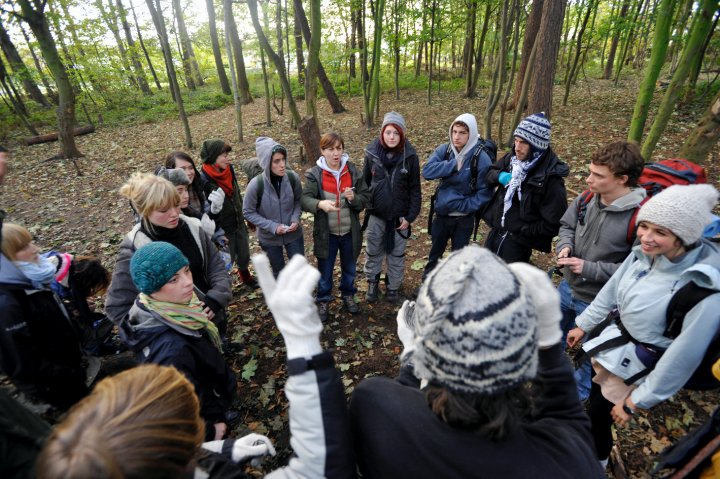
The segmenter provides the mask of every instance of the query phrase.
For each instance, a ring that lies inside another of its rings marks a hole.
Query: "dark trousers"
[[[423,280],[433,270],[442,256],[446,248],[449,239],[451,242],[451,251],[455,251],[461,249],[469,244],[474,227],[474,215],[458,216],[446,216],[436,215],[433,220],[431,237],[432,243],[427,264],[423,273]]]
[[[261,248],[265,251],[268,257],[274,275],[276,278],[285,265],[285,260],[283,252],[283,245],[266,245],[260,244]],[[287,254],[288,260],[297,254],[304,255],[304,241],[303,236],[299,236],[297,239],[284,245],[284,248]]]
[[[353,249],[352,232],[341,236],[332,234],[329,235],[329,244],[328,257],[324,259],[318,258],[318,270],[322,273],[318,286],[316,302],[328,302],[332,300],[331,294],[332,290],[333,270],[337,254],[340,253],[341,279],[339,288],[343,296],[351,296],[355,294],[357,290],[354,285],[354,281],[356,273],[356,259],[353,253]]]
[[[501,258],[507,263],[520,262],[530,263],[530,259],[532,252],[532,248],[521,243],[516,240],[513,233],[503,230],[493,228],[490,232],[484,246]]]
[[[591,430],[595,445],[598,459],[603,460],[609,457],[613,442],[611,428],[614,422],[611,415],[611,411],[614,405],[603,396],[599,385],[592,381],[589,401],[590,401],[588,413],[591,421]]]

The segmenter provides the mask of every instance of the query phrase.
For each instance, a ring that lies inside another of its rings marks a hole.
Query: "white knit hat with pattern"
[[[416,302],[414,315],[415,349],[413,361],[417,376],[456,391],[466,393],[497,394],[515,387],[535,377],[537,368],[537,318],[531,297],[511,269],[498,257],[485,248],[472,245],[451,254],[432,271],[421,287]]]
[[[651,198],[641,207],[637,217],[637,223],[645,221],[668,229],[682,241],[684,245],[692,245],[701,238],[704,228],[712,222],[712,210],[718,202],[718,191],[714,186],[707,184],[698,184],[696,185],[672,185]]]

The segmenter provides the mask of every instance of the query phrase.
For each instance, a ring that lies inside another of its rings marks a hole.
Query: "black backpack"
[[[479,148],[477,148],[471,159],[471,176],[470,185],[472,189],[475,189],[478,175],[478,164],[480,153],[485,152],[489,157],[492,164],[496,161],[497,153],[497,145],[491,140],[478,137]],[[435,203],[441,182],[439,182],[430,198],[430,210],[428,216],[428,226],[427,228],[428,234],[431,234]],[[473,240],[476,240],[477,233],[480,221],[484,212],[485,208],[481,208],[475,214],[475,219],[473,235]],[[444,158],[445,162],[449,159],[450,147],[450,143],[448,143],[445,151]]]

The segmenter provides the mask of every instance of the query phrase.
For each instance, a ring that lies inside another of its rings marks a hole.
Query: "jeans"
[[[283,245],[265,245],[261,244],[260,246],[267,255],[275,278],[285,266],[285,261],[283,253]],[[304,255],[304,240],[303,236],[299,236],[296,240],[286,244],[284,246],[288,259],[297,254]]]
[[[321,274],[316,299],[317,302],[328,302],[332,300],[331,294],[332,290],[333,270],[338,251],[340,255],[341,276],[340,289],[342,296],[351,296],[355,294],[357,290],[354,285],[354,281],[356,273],[356,259],[353,254],[353,249],[352,232],[341,236],[332,234],[329,235],[329,240],[328,257],[324,259],[318,258],[318,268]]]
[[[468,245],[474,228],[475,215],[455,216],[446,216],[436,215],[432,223],[432,232],[431,234],[432,242],[428,260],[423,273],[423,280],[433,270],[442,256],[446,248],[449,239],[451,242],[451,250],[456,251],[461,249]]]
[[[590,304],[573,297],[570,287],[566,280],[562,280],[557,288],[560,295],[562,318],[561,323],[562,335],[562,343],[565,344],[568,332],[575,326],[575,320]],[[587,357],[575,372],[575,378],[579,396],[581,401],[587,400],[590,394],[591,386],[591,363]]]

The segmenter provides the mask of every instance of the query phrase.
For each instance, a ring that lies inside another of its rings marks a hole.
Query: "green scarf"
[[[213,322],[209,320],[204,312],[200,301],[194,293],[189,303],[185,304],[169,302],[158,301],[149,296],[144,293],[139,293],[139,301],[149,310],[159,314],[162,318],[171,323],[193,331],[206,329],[209,336],[213,344],[222,352],[222,344],[217,327]]]

